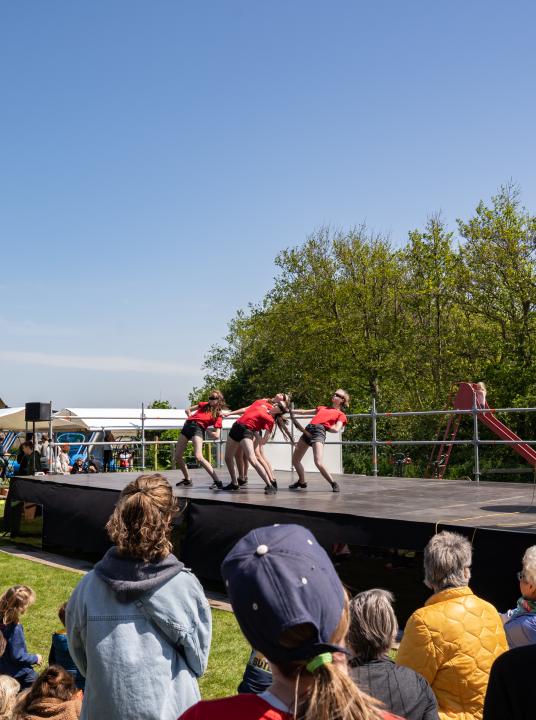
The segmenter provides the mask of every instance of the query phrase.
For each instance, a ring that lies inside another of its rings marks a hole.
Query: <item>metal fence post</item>
[[[141,443],[142,445],[141,468],[143,472],[145,469],[145,454],[146,450],[145,439],[145,418],[144,403],[142,403],[141,410],[142,410],[141,419]]]
[[[476,392],[473,395],[473,405],[472,409],[473,423],[473,436],[474,458],[474,481],[479,482],[480,478],[479,453],[479,440],[478,417],[478,412],[476,402]]]
[[[374,477],[378,477],[378,468],[377,445],[377,422],[376,403],[376,399],[374,396],[372,399],[371,417],[372,423],[372,472]]]

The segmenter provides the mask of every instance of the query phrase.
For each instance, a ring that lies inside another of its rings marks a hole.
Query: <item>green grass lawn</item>
[[[68,597],[82,576],[78,573],[50,567],[39,563],[14,557],[0,551],[0,592],[15,584],[25,584],[35,589],[37,600],[24,617],[23,622],[29,652],[41,654],[46,662],[50,646],[51,634],[60,627],[56,611]],[[249,647],[241,634],[233,614],[225,611],[213,610],[213,632],[212,645],[207,672],[200,682],[202,697],[206,699],[220,697],[235,693],[249,654]]]

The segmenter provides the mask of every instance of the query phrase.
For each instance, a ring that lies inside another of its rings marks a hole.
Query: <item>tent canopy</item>
[[[30,432],[33,427],[33,423],[25,423],[25,407],[3,408],[0,409],[0,429],[6,431],[24,431],[27,427]],[[56,429],[64,429],[73,428],[72,424],[67,420],[59,420],[53,424]],[[47,431],[50,423],[46,422],[36,422],[35,425],[36,430],[43,431]]]
[[[86,431],[92,431],[107,430],[135,434],[142,430],[141,408],[65,408],[54,414],[54,428],[56,428],[56,418],[58,418],[58,423],[67,419],[71,427]],[[187,417],[185,411],[181,409],[145,409],[145,430],[150,431],[182,428]]]

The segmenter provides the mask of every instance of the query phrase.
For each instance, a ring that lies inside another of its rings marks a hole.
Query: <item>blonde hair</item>
[[[172,520],[177,508],[177,502],[172,493],[172,489],[166,478],[159,473],[142,475],[127,485],[120,494],[119,500],[106,526],[110,538],[117,547],[119,553],[148,562],[161,560],[171,553],[172,547],[170,540]]]
[[[17,699],[17,695],[21,686],[18,681],[12,677],[7,675],[0,675],[0,720],[10,720],[13,716],[13,712]]]
[[[350,402],[350,397],[349,393],[345,390],[341,388],[338,388],[335,392],[340,395],[343,395],[344,397],[343,407],[348,407]]]
[[[23,585],[14,585],[4,592],[0,598],[0,622],[4,624],[18,623],[21,616],[25,613],[29,606],[35,602],[36,597],[35,593],[30,587]]]
[[[345,667],[335,662],[323,665],[311,673],[305,668],[312,658],[276,666],[287,678],[295,678],[296,685],[293,717],[297,720],[379,720],[383,717],[379,701],[362,692],[348,674]],[[281,645],[290,649],[297,647],[311,640],[315,632],[310,624],[302,624],[285,630],[278,641]],[[332,643],[337,645],[343,643],[349,628],[349,600],[345,596],[345,602],[340,621],[331,639]],[[312,682],[303,701],[298,701],[298,685],[301,677],[306,677]]]

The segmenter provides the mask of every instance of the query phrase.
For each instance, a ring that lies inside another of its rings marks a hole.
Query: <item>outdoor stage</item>
[[[309,474],[307,491],[289,491],[286,486],[296,478],[288,472],[278,472],[279,491],[276,496],[264,496],[262,481],[253,475],[247,488],[235,493],[209,490],[210,478],[200,469],[191,472],[194,488],[174,488],[184,511],[180,525],[182,559],[205,581],[218,582],[220,562],[236,540],[252,528],[268,524],[294,522],[308,526],[327,549],[341,543],[367,550],[395,548],[421,552],[435,530],[456,529],[473,541],[474,555],[472,588],[503,609],[514,604],[518,590],[515,578],[524,550],[536,541],[536,506],[533,484],[503,483],[344,475],[335,477],[342,490],[337,495],[317,474]],[[43,549],[89,554],[97,559],[110,546],[103,528],[122,488],[140,473],[110,473],[106,474],[13,478],[6,506],[6,530],[13,517],[11,503],[21,500],[43,505]],[[163,473],[173,485],[182,477],[178,470]],[[222,470],[220,476],[224,483],[229,480]]]

